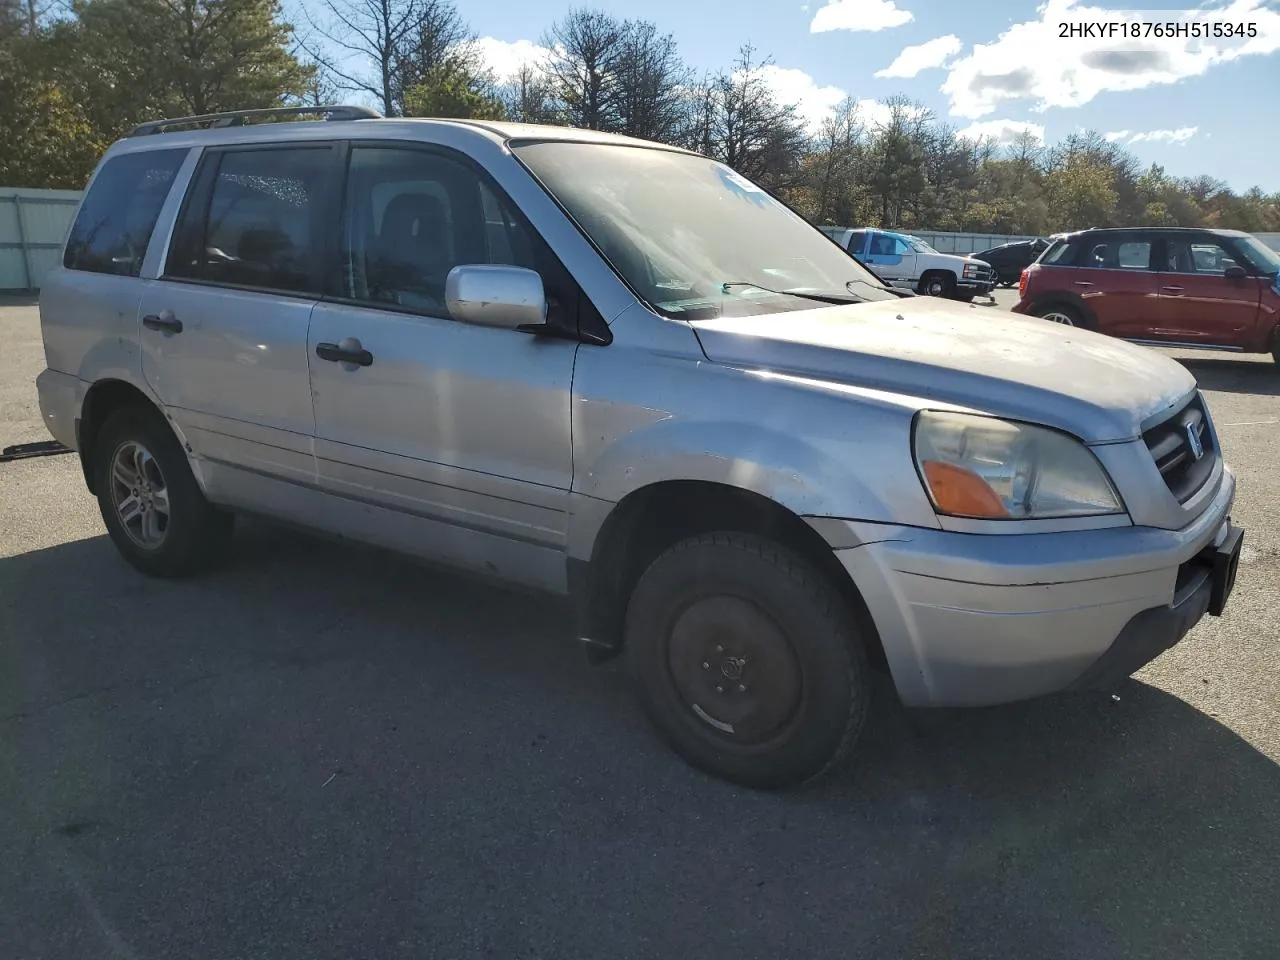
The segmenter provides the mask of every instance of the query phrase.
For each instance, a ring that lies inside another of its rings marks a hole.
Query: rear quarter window
[[[107,160],[93,181],[74,222],[64,251],[63,264],[68,269],[133,277],[138,277],[159,213],[188,150],[184,148],[123,154]]]
[[[1037,261],[1040,265],[1061,266],[1068,266],[1074,263],[1079,247],[1078,241],[1056,240],[1046,248]]]

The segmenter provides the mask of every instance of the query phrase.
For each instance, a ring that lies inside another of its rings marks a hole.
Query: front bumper
[[[1178,531],[1133,526],[1067,533],[978,535],[850,522],[850,531],[863,545],[835,551],[867,603],[901,699],[906,706],[980,706],[1021,700],[1079,686],[1098,686],[1125,677],[1178,641],[1210,608],[1227,574],[1202,574],[1238,534],[1228,517],[1235,493],[1235,477],[1225,468],[1215,497],[1195,521]]]
[[[993,278],[984,280],[970,279],[962,279],[957,281],[956,286],[957,291],[964,294],[983,295],[989,294],[996,287],[996,280]]]

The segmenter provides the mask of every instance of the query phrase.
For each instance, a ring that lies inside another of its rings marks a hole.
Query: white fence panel
[[[37,291],[44,275],[57,264],[60,252],[81,196],[81,191],[17,189],[0,187],[0,291]]]

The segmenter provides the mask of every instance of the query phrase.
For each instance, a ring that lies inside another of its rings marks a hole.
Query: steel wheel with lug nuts
[[[169,526],[169,501],[167,485],[154,456],[142,444],[135,441],[126,441],[118,447],[112,459],[111,482],[111,496],[121,525],[134,542],[144,549],[156,549],[162,545]]]
[[[761,743],[779,734],[794,716],[802,696],[801,671],[794,652],[781,628],[754,603],[737,597],[721,595],[695,601],[680,614],[672,627],[668,643],[668,663],[675,683],[687,708],[710,726],[742,743]]]
[[[713,775],[755,788],[785,787],[811,780],[838,766],[857,740],[870,699],[865,647],[868,625],[861,624],[825,576],[803,558],[781,545],[752,535],[728,532],[691,537],[667,550],[642,575],[627,606],[626,642],[627,659],[649,717],[671,746],[689,763]]]
[[[139,404],[114,411],[99,430],[92,463],[94,486],[104,523],[117,549],[129,563],[146,574],[162,577],[179,577],[196,573],[219,560],[232,533],[234,517],[209,504],[194,477],[184,451],[170,426],[156,409]]]

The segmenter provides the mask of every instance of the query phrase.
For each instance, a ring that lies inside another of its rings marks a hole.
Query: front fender
[[[578,492],[597,499],[615,503],[639,489],[668,480],[700,481],[727,485],[764,496],[800,516],[836,516],[889,521],[891,506],[838,459],[802,439],[762,426],[731,420],[695,421],[664,419],[631,433],[606,448],[582,477]]]

